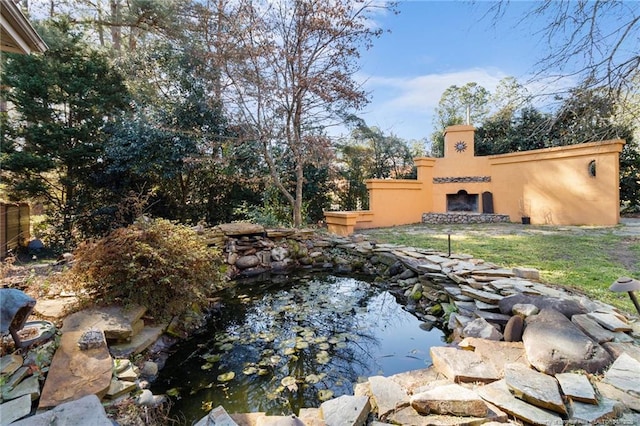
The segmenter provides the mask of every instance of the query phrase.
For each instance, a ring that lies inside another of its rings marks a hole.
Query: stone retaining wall
[[[473,213],[453,212],[451,213],[424,213],[422,216],[422,223],[433,224],[459,224],[482,223],[489,223],[510,222],[510,217],[507,215],[495,214]]]

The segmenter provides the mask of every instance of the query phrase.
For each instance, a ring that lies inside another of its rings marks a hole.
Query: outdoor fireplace
[[[454,194],[447,194],[447,212],[478,212],[478,194],[468,194],[466,190],[461,190]]]

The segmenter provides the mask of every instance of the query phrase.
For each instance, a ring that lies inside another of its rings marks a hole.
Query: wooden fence
[[[0,258],[6,257],[9,251],[17,248],[26,246],[30,239],[30,208],[28,203],[12,203],[0,202]]]

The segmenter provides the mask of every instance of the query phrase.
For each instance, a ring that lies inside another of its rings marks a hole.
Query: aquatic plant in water
[[[198,399],[190,403],[179,401],[176,408],[188,411],[187,404],[201,409],[202,402],[215,400],[231,412],[265,411],[274,414],[297,413],[300,407],[315,406],[336,395],[351,393],[353,384],[361,376],[393,373],[397,371],[383,371],[391,357],[407,365],[393,368],[402,371],[423,366],[428,356],[428,342],[420,342],[407,332],[426,337],[426,332],[419,329],[419,321],[401,308],[392,295],[354,278],[328,276],[299,279],[284,287],[276,288],[270,283],[249,285],[240,283],[228,294],[223,311],[223,317],[213,322],[188,356],[176,355],[175,370],[181,372],[172,379],[165,379],[167,388],[173,386],[176,379],[189,377],[187,386],[181,386],[180,397]],[[381,340],[388,331],[393,339],[401,337],[406,342],[381,348]],[[208,334],[209,340],[201,341]],[[194,376],[189,370],[198,371]],[[165,370],[172,370],[169,364]]]

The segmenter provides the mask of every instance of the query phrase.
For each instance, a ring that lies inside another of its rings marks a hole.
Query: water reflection
[[[204,333],[179,346],[176,353],[170,357],[155,386],[154,393],[166,392],[178,394],[174,410],[185,416],[188,423],[205,415],[209,408],[222,405],[230,412],[266,412],[270,414],[296,414],[300,408],[319,406],[324,399],[353,392],[353,384],[371,375],[389,375],[408,370],[423,368],[429,363],[429,346],[442,344],[443,334],[437,328],[427,333],[419,328],[420,321],[401,307],[390,293],[379,289],[362,280],[349,277],[315,276],[294,278],[285,285],[270,283],[240,283],[226,293],[222,315],[211,322]]]

